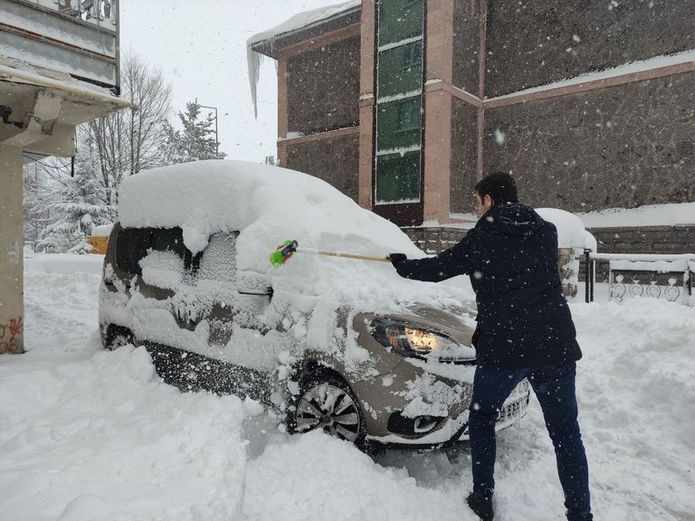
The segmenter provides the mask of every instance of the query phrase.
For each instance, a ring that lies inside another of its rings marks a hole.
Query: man
[[[470,275],[478,306],[477,327],[473,337],[477,361],[469,419],[469,429],[474,490],[467,498],[468,505],[484,521],[493,520],[494,465],[496,454],[495,421],[503,403],[518,383],[527,377],[541,405],[547,429],[554,445],[559,476],[564,493],[567,519],[571,521],[592,521],[588,483],[588,466],[577,420],[577,405],[575,395],[575,362],[582,357],[570,312],[562,292],[557,263],[558,240],[555,226],[545,221],[531,208],[518,202],[516,185],[509,173],[495,172],[485,177],[474,187],[479,221],[458,244],[434,257],[412,260],[397,252],[389,256],[400,276],[418,280],[436,282],[461,274]]]

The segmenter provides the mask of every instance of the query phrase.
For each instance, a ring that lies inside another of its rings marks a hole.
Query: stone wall
[[[287,145],[287,168],[298,170],[322,179],[356,201],[358,200],[359,139],[358,134],[329,139],[323,139],[300,144]]]
[[[695,253],[695,225],[689,226],[663,226],[632,228],[621,227],[609,228],[595,228],[589,230],[597,240],[599,253],[644,253],[667,254]]]
[[[402,231],[407,234],[416,246],[427,253],[438,253],[458,243],[466,234],[468,230],[455,228],[433,227],[403,227]]]
[[[576,76],[585,72],[613,67],[634,61],[695,48],[695,2],[691,0],[621,0],[617,2],[590,0],[537,0],[520,2],[516,0],[487,1],[488,9],[487,17],[486,96],[494,97]]]
[[[489,109],[485,110],[484,171],[510,170],[516,178],[521,199],[534,207],[556,207],[571,211],[588,211],[613,207],[628,208],[651,204],[695,201],[695,72],[677,75],[577,94]]]
[[[453,47],[453,76],[452,83],[457,87],[474,95],[478,95],[479,72],[479,61],[478,57],[480,44],[480,0],[454,0]]]
[[[695,225],[682,226],[622,227],[588,229],[597,240],[599,253],[672,254],[695,253]],[[437,253],[455,244],[463,238],[468,231],[464,229],[440,227],[405,227],[401,228],[419,248],[429,253]]]
[[[290,57],[288,61],[288,132],[296,132],[308,134],[358,125],[359,119],[359,105],[360,41],[358,36]]]

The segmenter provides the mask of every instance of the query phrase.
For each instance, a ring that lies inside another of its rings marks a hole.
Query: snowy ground
[[[423,453],[389,451],[372,459],[349,445],[317,432],[293,438],[277,430],[275,419],[253,402],[201,393],[187,395],[159,382],[143,349],[124,348],[115,352],[102,352],[97,335],[97,293],[100,257],[40,256],[26,261],[26,355],[0,355],[0,520],[71,520],[288,520],[475,520],[464,504],[464,494],[470,489],[469,459],[465,449]],[[695,355],[695,308],[647,299],[632,299],[621,306],[613,303],[575,304],[571,305],[585,357],[579,364],[578,381],[581,421],[590,464],[594,511],[598,520],[695,520]],[[496,503],[499,520],[563,520],[562,500],[551,446],[535,399],[525,420],[500,436]]]

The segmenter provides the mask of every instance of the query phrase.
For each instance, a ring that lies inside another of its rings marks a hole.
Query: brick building
[[[278,156],[280,164],[323,178],[366,207],[408,229],[414,239],[443,247],[462,235],[472,207],[471,189],[484,172],[499,169],[511,171],[517,180],[523,200],[536,207],[555,207],[576,212],[659,204],[695,202],[695,2],[660,0],[587,1],[511,0],[363,0],[299,15],[276,29],[249,39],[249,50],[277,59],[278,83]],[[651,228],[631,227],[593,229],[604,250],[681,252],[695,249],[695,215],[682,226],[667,222]]]

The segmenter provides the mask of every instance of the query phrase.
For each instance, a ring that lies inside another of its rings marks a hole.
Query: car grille
[[[517,417],[522,410],[523,404],[524,406],[528,398],[524,397],[514,402],[510,403],[504,407],[500,410],[497,417],[496,422],[501,422],[511,418]]]

